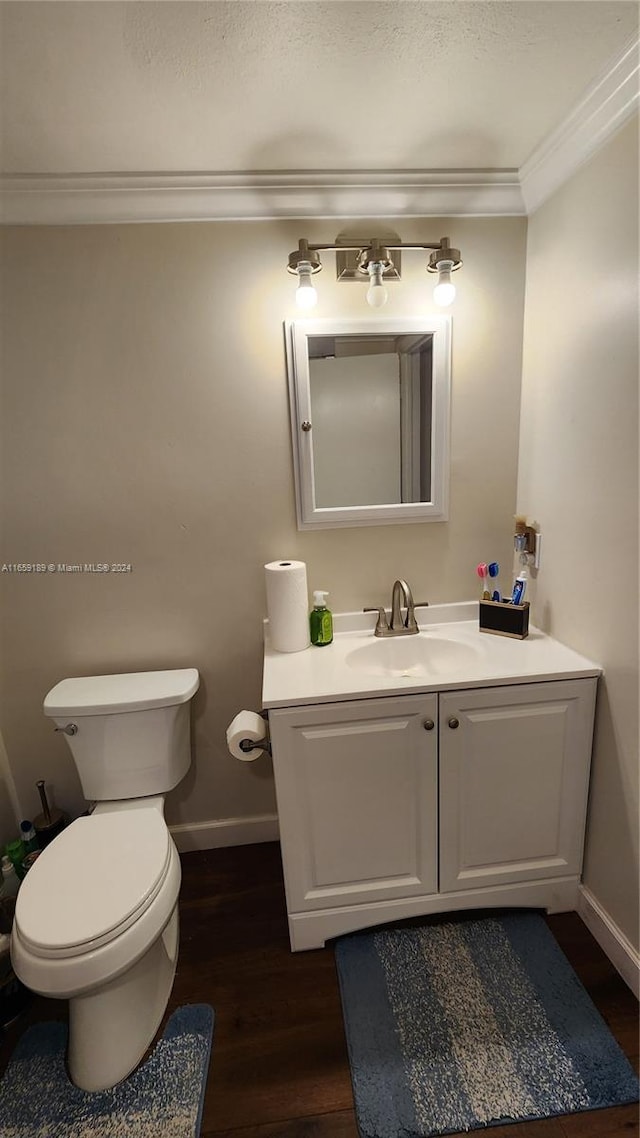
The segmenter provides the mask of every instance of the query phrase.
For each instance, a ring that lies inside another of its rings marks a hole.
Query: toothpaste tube
[[[519,575],[515,580],[513,588],[511,601],[513,605],[518,605],[522,604],[526,588],[526,577],[523,575]]]

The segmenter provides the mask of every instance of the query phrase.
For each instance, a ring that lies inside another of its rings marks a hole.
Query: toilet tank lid
[[[181,704],[192,698],[199,686],[199,674],[196,668],[83,677],[65,679],[54,686],[44,699],[44,714],[50,717],[124,713]]]

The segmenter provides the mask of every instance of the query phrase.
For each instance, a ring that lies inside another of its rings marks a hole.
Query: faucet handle
[[[389,630],[385,608],[381,606],[379,607],[368,607],[363,609],[363,612],[378,612],[378,617],[374,634],[376,636],[383,636],[388,634]]]
[[[412,598],[411,603],[407,610],[406,627],[411,631],[419,631],[419,629],[415,615],[415,608],[428,607],[428,602],[414,602]]]

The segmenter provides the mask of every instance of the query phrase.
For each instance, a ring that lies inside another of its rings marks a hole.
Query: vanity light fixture
[[[365,297],[371,307],[380,307],[385,304],[388,296],[384,280],[399,279],[399,270],[394,264],[391,252],[403,250],[431,250],[426,271],[439,275],[434,291],[434,302],[440,306],[446,306],[452,303],[456,290],[450,275],[462,265],[460,251],[450,246],[448,237],[444,237],[437,243],[402,243],[383,245],[376,239],[372,239],[368,245],[343,243],[321,244],[310,244],[304,239],[299,240],[298,249],[289,254],[287,270],[298,277],[296,296],[297,306],[307,311],[317,303],[317,292],[311,279],[322,269],[319,253],[326,251],[356,254],[356,274],[339,276],[339,280],[368,278],[370,283]]]

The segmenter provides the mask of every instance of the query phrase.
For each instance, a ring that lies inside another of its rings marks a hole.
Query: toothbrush
[[[497,579],[500,570],[499,563],[495,562],[491,562],[488,566],[488,574],[490,578]],[[491,600],[495,602],[499,602],[502,600],[500,590],[496,586],[491,595]]]
[[[488,567],[486,563],[478,563],[476,570],[477,576],[481,579],[483,586],[482,600],[490,600],[490,593],[486,586],[486,581],[489,571]]]

